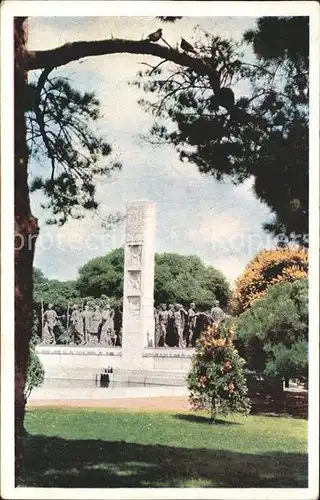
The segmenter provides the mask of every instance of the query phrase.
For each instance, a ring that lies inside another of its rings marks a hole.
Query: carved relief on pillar
[[[137,204],[130,207],[127,213],[126,220],[126,238],[127,242],[143,241],[143,234],[142,229],[144,225],[145,209],[144,205]]]
[[[140,297],[133,296],[129,296],[128,298],[128,302],[129,310],[130,315],[136,318],[140,316]]]
[[[140,266],[142,262],[142,245],[130,245],[129,248],[129,266]]]
[[[141,272],[139,271],[128,271],[128,278],[129,292],[133,293],[140,292],[141,288]]]

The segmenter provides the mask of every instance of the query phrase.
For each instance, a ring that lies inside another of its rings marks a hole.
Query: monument
[[[167,333],[174,337],[176,326],[171,320],[175,309],[171,304],[168,310],[161,313],[167,317],[161,319],[161,345],[156,345],[155,332],[154,288],[154,268],[156,229],[155,203],[151,201],[137,201],[128,203],[126,213],[126,229],[125,240],[123,309],[121,330],[121,312],[119,308],[111,314],[108,303],[104,305],[105,309],[102,315],[99,305],[95,304],[95,310],[89,307],[82,311],[81,319],[83,323],[82,337],[75,344],[63,345],[37,345],[37,351],[44,366],[47,379],[77,379],[82,380],[95,379],[107,365],[113,367],[113,380],[133,382],[143,384],[184,385],[186,374],[190,367],[192,351],[181,347],[183,343],[183,329],[179,322],[178,342],[170,343],[175,349],[168,347],[166,341]],[[178,315],[182,314],[183,307],[179,304]],[[113,335],[117,331],[118,344]]]
[[[155,218],[155,203],[150,201],[136,201],[127,205],[126,220],[126,233],[124,267],[123,323],[122,350],[122,361],[124,366],[130,368],[141,368],[143,349],[148,346],[150,339],[154,340],[154,309],[153,305],[154,277],[155,231],[156,227]]]

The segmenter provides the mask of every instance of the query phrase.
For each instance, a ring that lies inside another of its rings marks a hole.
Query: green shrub
[[[29,361],[26,382],[25,388],[24,395],[26,402],[33,389],[39,387],[43,384],[44,380],[44,376],[45,374],[43,366],[40,360],[38,355],[35,350],[34,345],[31,340],[30,342]]]
[[[308,285],[307,278],[293,282],[280,283],[269,287],[265,296],[257,301],[246,311],[239,316],[236,323],[237,337],[239,344],[239,352],[247,359],[247,367],[258,371],[268,376],[275,376],[287,379],[291,378],[306,381],[308,374]]]

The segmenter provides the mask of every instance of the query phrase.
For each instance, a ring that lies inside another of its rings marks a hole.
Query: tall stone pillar
[[[137,201],[128,204],[126,212],[126,234],[124,268],[123,324],[122,343],[122,358],[123,366],[135,369],[142,368],[142,354],[144,347],[154,345],[154,307],[153,303],[154,289],[154,264],[155,242],[155,203],[150,201]]]

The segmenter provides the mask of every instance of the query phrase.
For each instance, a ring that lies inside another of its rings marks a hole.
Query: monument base
[[[122,358],[122,347],[107,348],[97,347],[40,346],[36,350],[44,367],[46,379],[93,380],[100,375],[102,371],[108,368],[112,368],[112,380],[119,382],[173,386],[184,386],[186,376],[191,366],[191,359],[194,349],[165,348],[145,348],[142,353],[142,362],[138,369],[135,365],[130,369],[130,363]]]

